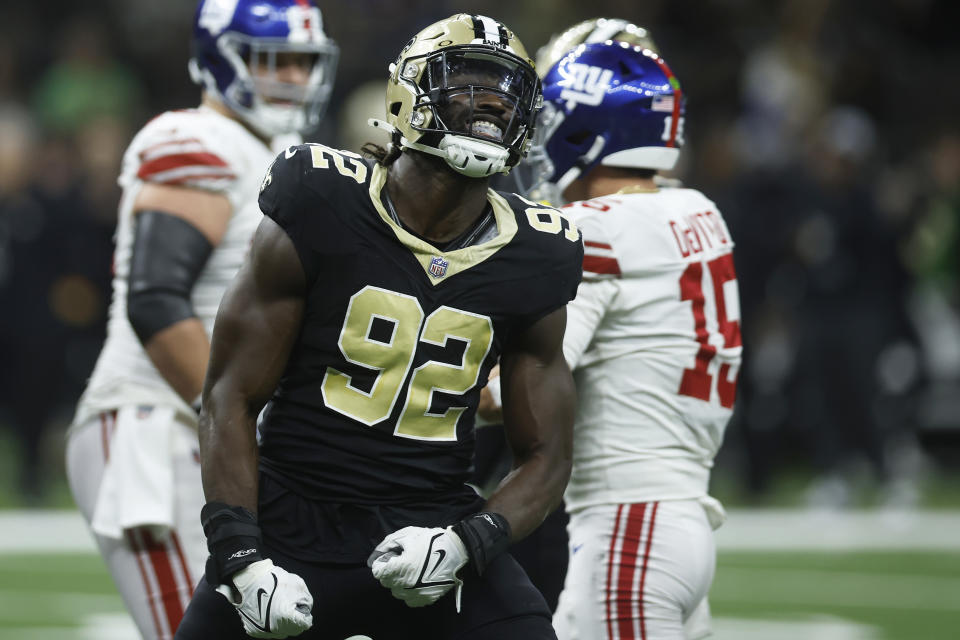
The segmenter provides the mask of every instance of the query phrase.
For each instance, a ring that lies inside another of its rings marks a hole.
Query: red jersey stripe
[[[585,255],[583,262],[583,270],[590,273],[620,276],[621,272],[618,261],[614,258]]]
[[[186,153],[177,153],[158,157],[142,164],[137,173],[137,178],[146,179],[153,175],[173,169],[185,167],[228,167],[227,163],[221,158],[215,154],[207,152],[190,152]]]
[[[151,614],[157,633],[158,638],[163,637],[164,633],[156,607],[156,602],[150,582],[148,578],[143,560],[141,556],[143,552],[136,530],[128,529],[126,531],[128,543],[135,557],[144,585]]]
[[[606,608],[607,634],[608,640],[614,640],[613,627],[612,603],[614,598],[615,593],[613,589],[612,578],[618,539],[620,532],[621,513],[623,509],[623,505],[618,505],[613,533],[612,535],[608,559],[605,602]]]
[[[620,640],[635,640],[632,610],[632,603],[636,595],[633,591],[634,576],[637,566],[638,551],[643,528],[646,503],[630,505],[620,561],[620,573],[617,587],[618,591],[618,612],[617,619],[619,631]]]
[[[146,527],[141,530],[146,543],[146,547],[160,590],[160,597],[170,630],[176,630],[183,617],[184,611],[179,598],[179,587],[171,565],[167,547],[163,542],[156,540]]]
[[[659,502],[654,502],[651,513],[640,579],[638,600],[641,640],[646,640],[645,619],[645,613],[643,604],[644,598],[644,589],[645,581],[652,543],[656,514]]]
[[[195,584],[188,567],[185,555],[183,551],[178,537],[175,531],[171,531],[170,535],[173,543],[184,575],[189,587],[188,595],[192,596],[195,588]]]
[[[593,241],[584,240],[584,245],[587,247],[599,248],[600,249],[612,250],[612,245]]]

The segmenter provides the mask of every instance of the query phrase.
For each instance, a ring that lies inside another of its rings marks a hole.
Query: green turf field
[[[831,635],[829,639],[923,640],[960,639],[960,552],[866,552],[778,553],[720,552],[717,573],[711,593],[711,606],[720,631],[724,618],[788,621],[813,623],[818,620],[839,620],[852,623],[847,635]],[[807,635],[814,640],[818,635]]]
[[[960,638],[960,552],[871,552],[777,553],[721,552],[711,597],[717,640],[794,640],[944,640]],[[130,625],[123,617],[123,607],[98,556],[85,554],[29,555],[0,555],[0,639],[61,640],[87,638],[110,639],[129,638]]]
[[[2,554],[0,558],[0,639],[8,640],[62,640],[100,637],[105,639],[124,637],[108,633],[99,636],[89,633],[99,622],[108,627],[114,626],[112,614],[123,614],[123,604],[99,556],[91,554],[32,554],[20,555]]]

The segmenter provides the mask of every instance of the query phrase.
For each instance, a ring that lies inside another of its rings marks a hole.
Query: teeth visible
[[[484,121],[477,121],[472,124],[471,133],[493,139],[500,142],[503,138],[503,131],[498,127],[492,123]]]

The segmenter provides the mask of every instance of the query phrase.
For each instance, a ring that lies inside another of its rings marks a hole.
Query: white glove
[[[456,586],[456,610],[460,612],[460,598],[462,582],[455,573],[468,562],[467,550],[459,536],[449,528],[405,527],[385,537],[370,556],[367,562],[375,578],[397,598],[402,600],[410,607],[420,607],[432,604]]]
[[[232,576],[232,587],[222,583],[216,589],[233,604],[241,618],[246,633],[253,638],[282,638],[298,635],[312,626],[312,613],[313,599],[303,579],[299,576],[273,564],[269,558],[252,563]]]

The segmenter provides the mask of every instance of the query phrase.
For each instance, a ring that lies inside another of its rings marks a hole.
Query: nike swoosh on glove
[[[456,608],[459,613],[462,582],[456,575],[469,559],[466,548],[459,536],[449,528],[405,527],[385,537],[366,561],[375,578],[397,598],[404,601],[409,607],[420,607],[432,604],[456,586]]]
[[[241,618],[246,633],[253,638],[272,638],[277,639],[298,635],[312,626],[312,613],[313,599],[303,579],[299,576],[273,564],[269,558],[252,563],[236,573],[231,578],[233,585],[220,584],[216,589],[233,604]]]

